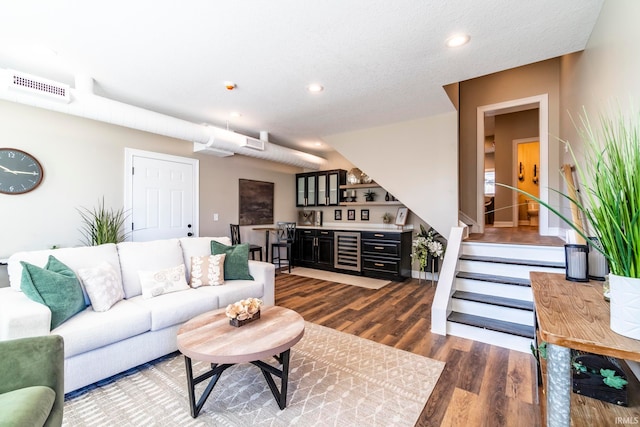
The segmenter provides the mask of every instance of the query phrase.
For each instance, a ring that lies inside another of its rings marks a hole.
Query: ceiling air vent
[[[265,146],[264,145],[264,141],[250,137],[245,137],[241,146],[253,149],[255,150],[264,151]]]
[[[55,100],[60,102],[69,103],[71,99],[69,86],[61,83],[35,76],[20,72],[9,70],[10,76],[8,87],[10,89],[43,97],[50,100]]]

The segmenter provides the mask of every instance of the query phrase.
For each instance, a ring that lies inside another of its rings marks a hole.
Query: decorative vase
[[[633,278],[609,274],[610,290],[610,326],[613,331],[624,336],[635,339],[640,340],[640,279]]]

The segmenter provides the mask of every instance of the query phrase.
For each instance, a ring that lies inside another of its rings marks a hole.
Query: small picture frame
[[[369,209],[362,209],[361,212],[361,221],[369,221]]]
[[[338,220],[338,221],[342,220],[342,210],[340,209],[335,209],[334,214],[334,220]]]
[[[405,225],[408,214],[408,208],[406,207],[399,207],[396,216],[395,225],[401,226]]]
[[[356,218],[355,213],[355,209],[348,209],[347,214],[347,219],[350,221],[355,221]]]

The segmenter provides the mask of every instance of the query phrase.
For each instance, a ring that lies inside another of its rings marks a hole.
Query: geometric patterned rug
[[[287,408],[280,410],[259,369],[251,364],[235,365],[225,371],[196,419],[191,418],[187,396],[184,357],[176,353],[129,370],[116,376],[68,394],[65,398],[63,426],[319,426],[414,426],[444,367],[444,363],[325,327],[306,322],[305,336],[291,350]],[[194,362],[194,376],[210,367],[205,362]],[[204,381],[197,389],[198,397],[208,381]]]

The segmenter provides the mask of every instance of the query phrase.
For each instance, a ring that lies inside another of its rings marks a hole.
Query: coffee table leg
[[[273,395],[277,402],[280,409],[285,409],[286,405],[288,380],[290,355],[290,349],[283,352],[278,356],[275,357],[278,362],[282,364],[282,369],[280,370],[262,361],[250,362],[260,368]],[[272,375],[281,378],[281,386],[279,391],[272,376]]]
[[[196,418],[224,370],[234,365],[232,364],[226,364],[220,365],[212,364],[212,369],[195,378],[193,377],[192,362],[190,358],[185,355],[185,363],[190,409],[191,417]],[[201,382],[206,380],[211,377],[213,377],[206,387],[196,404],[195,386]]]

